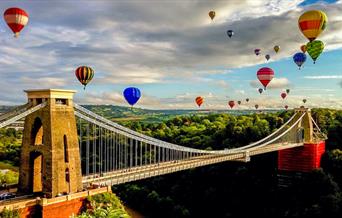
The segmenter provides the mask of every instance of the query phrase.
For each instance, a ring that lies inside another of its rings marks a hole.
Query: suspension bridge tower
[[[74,193],[82,190],[82,179],[79,147],[76,123],[73,104],[73,96],[76,91],[53,89],[47,89],[43,90],[26,90],[29,104],[34,106],[45,102],[45,107],[30,114],[25,119],[21,154],[19,184],[19,191],[23,193],[41,193],[48,197],[54,197],[61,193]]]

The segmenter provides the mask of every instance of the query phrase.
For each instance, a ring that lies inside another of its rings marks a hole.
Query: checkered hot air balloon
[[[21,30],[27,25],[29,18],[29,16],[27,12],[22,9],[18,8],[8,8],[4,13],[4,18],[6,22],[9,27],[13,32],[15,37],[18,37]]]
[[[322,41],[318,40],[313,40],[315,41],[312,41],[308,43],[307,42],[306,48],[307,46],[307,51],[310,56],[314,62],[315,63],[317,59],[320,55],[322,52],[324,48],[324,43]]]
[[[257,71],[257,77],[264,87],[265,91],[267,86],[273,78],[274,76],[274,72],[271,68],[265,67],[262,68]]]

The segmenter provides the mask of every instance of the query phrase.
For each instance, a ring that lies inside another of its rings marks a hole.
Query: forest
[[[277,167],[277,152],[252,157],[252,161],[248,163],[229,162],[185,171],[113,187],[113,191],[128,205],[148,217],[304,217],[341,217],[342,211],[342,178],[341,174],[342,166],[342,111],[323,109],[313,109],[312,114],[322,131],[327,134],[326,151],[322,158],[322,168],[308,173],[294,173],[278,172]],[[180,116],[161,123],[151,123],[131,122],[126,124],[131,128],[157,138],[182,145],[204,149],[221,149],[241,146],[266,136],[279,127],[291,116],[292,112],[281,112],[273,114],[256,114],[236,116],[225,114],[212,114],[205,116],[192,115],[188,116]],[[287,186],[279,186],[280,177],[288,179]]]
[[[322,158],[322,168],[308,173],[295,173],[289,174],[277,171],[277,152],[252,157],[252,161],[247,163],[235,162],[228,162],[189,170],[136,182],[113,186],[113,191],[126,205],[148,217],[277,217],[341,217],[342,211],[342,111],[327,109],[313,109],[312,114],[322,131],[327,134],[326,151]],[[224,113],[192,114],[173,115],[169,120],[154,122],[148,122],[132,120],[124,120],[121,124],[143,133],[166,141],[186,146],[203,149],[221,149],[238,147],[260,139],[268,135],[281,126],[291,117],[293,111],[283,111],[275,113],[258,113],[238,115]],[[22,132],[11,129],[1,129],[0,139],[0,167],[16,170],[19,163],[19,158]],[[285,187],[279,185],[280,177],[289,180]],[[11,178],[1,176],[1,182],[16,181]],[[111,119],[116,116],[106,110],[107,118]]]

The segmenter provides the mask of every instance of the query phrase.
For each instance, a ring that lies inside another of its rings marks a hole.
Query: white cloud
[[[270,82],[267,87],[267,89],[283,89],[289,87],[290,84],[288,79],[286,78],[273,78]],[[254,88],[258,88],[262,87],[262,84],[257,80],[252,80],[250,83],[250,85]]]
[[[315,80],[326,79],[342,79],[342,75],[321,75],[317,76],[305,76],[302,78]]]

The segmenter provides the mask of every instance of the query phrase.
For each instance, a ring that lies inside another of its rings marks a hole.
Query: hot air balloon
[[[284,91],[282,94],[281,92],[281,96],[284,100],[285,99],[287,95]]]
[[[315,40],[326,27],[327,23],[328,20],[326,15],[323,11],[317,10],[313,10],[311,11],[307,11],[300,16],[298,22],[299,27],[304,36],[311,41]]]
[[[240,105],[241,103],[240,99],[239,101],[236,102]]]
[[[267,86],[273,78],[274,76],[274,72],[271,68],[265,67],[261,68],[257,71],[257,76],[259,80],[262,84],[262,86],[263,84],[265,91]]]
[[[270,59],[270,55],[268,54],[266,54],[265,57],[267,61]]]
[[[246,102],[249,102],[249,98],[246,98]]]
[[[302,45],[300,48],[303,53],[306,53],[307,50],[306,45]]]
[[[129,87],[125,89],[123,93],[124,97],[128,103],[132,106],[137,103],[137,102],[140,98],[141,97],[141,93],[139,89],[134,87]]]
[[[307,102],[307,99],[304,99],[302,100],[304,104]]]
[[[93,69],[87,66],[80,66],[75,70],[75,74],[77,78],[81,83],[83,85],[85,90],[87,84],[91,81],[94,75],[94,73]]]
[[[259,107],[259,105],[257,104],[255,104],[255,109],[258,109]]]
[[[204,102],[204,98],[200,96],[196,97],[195,101],[198,106],[200,107]]]
[[[276,45],[274,46],[274,50],[277,54],[280,49],[280,46],[279,45]]]
[[[315,62],[319,56],[322,52],[324,48],[324,43],[322,41],[318,40],[313,40],[315,41],[312,41],[308,43],[307,42],[306,48],[307,46],[307,51],[310,56],[314,62],[315,64]]]
[[[258,90],[261,95],[263,91],[263,88],[259,88]]]
[[[255,49],[254,52],[258,57],[259,53],[260,55],[261,49]]]
[[[303,65],[306,60],[306,55],[304,53],[300,52],[296,53],[293,57],[293,60],[297,65],[299,68],[300,69],[302,65]]]
[[[286,89],[286,93],[289,94],[290,93],[290,89]]]
[[[228,106],[229,105],[231,109],[235,106],[235,102],[231,100],[231,101],[228,102]]]
[[[286,105],[283,107],[287,110],[288,109],[288,105]]]
[[[29,14],[22,9],[18,8],[8,8],[4,13],[4,18],[7,24],[13,32],[15,37],[18,37],[20,32],[28,22],[29,18]]]
[[[234,31],[232,30],[228,30],[227,33],[228,37],[230,38],[234,35]]]
[[[212,21],[214,18],[216,13],[214,12],[216,11],[210,11],[208,14]]]

